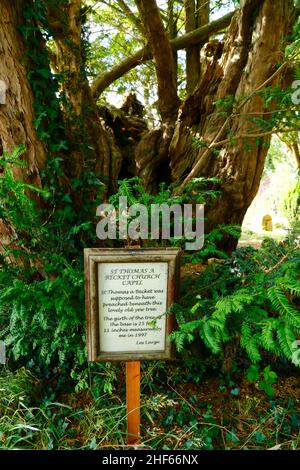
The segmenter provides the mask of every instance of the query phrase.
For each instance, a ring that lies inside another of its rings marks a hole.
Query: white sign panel
[[[85,250],[85,280],[87,335],[87,347],[89,361],[134,361],[159,359],[168,360],[174,358],[174,346],[169,337],[174,328],[175,320],[171,312],[173,304],[177,298],[180,270],[180,250],[175,248],[92,248]]]
[[[166,338],[166,322],[168,275],[168,262],[128,263],[98,263],[98,295],[99,309],[100,351],[105,352],[157,351],[164,351]]]

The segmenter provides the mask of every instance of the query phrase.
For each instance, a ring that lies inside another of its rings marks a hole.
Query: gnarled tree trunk
[[[69,0],[61,3],[61,9],[53,8],[54,2],[45,2],[49,6],[47,14],[56,48],[53,65],[65,78],[61,85],[66,99],[64,120],[69,146],[68,151],[63,153],[64,169],[68,178],[80,178],[84,170],[92,171],[106,182],[109,193],[115,189],[115,183],[129,161],[126,176],[137,174],[143,178],[146,189],[155,192],[160,181],[179,183],[179,194],[191,179],[198,176],[217,177],[221,180],[222,196],[206,208],[206,229],[210,230],[220,224],[241,223],[248,208],[257,192],[272,131],[272,125],[266,126],[276,103],[272,101],[267,110],[259,91],[266,87],[280,83],[283,70],[283,40],[289,31],[293,9],[293,0],[241,0],[239,10],[205,26],[201,26],[208,14],[205,9],[206,1],[185,1],[186,7],[192,4],[192,10],[186,18],[195,22],[187,26],[191,31],[181,37],[172,38],[168,35],[155,0],[135,0],[139,14],[139,18],[123,0],[117,2],[145,37],[147,45],[103,75],[90,88],[86,74],[82,31],[84,18],[81,0]],[[34,98],[26,76],[25,48],[18,30],[24,1],[11,2],[2,0],[0,20],[0,79],[7,84],[6,103],[0,105],[0,148],[8,150],[24,142],[28,149],[25,157],[28,162],[28,169],[18,171],[22,178],[40,185],[39,170],[46,162],[46,152],[43,144],[38,140],[33,124],[34,115],[33,106]],[[113,81],[133,67],[153,57],[156,69],[161,126],[150,130],[146,128],[139,113],[123,111],[121,130],[106,112],[102,113],[106,122],[104,123],[96,104],[99,94]],[[188,76],[189,94],[181,105],[177,92],[174,52],[185,47],[196,72],[190,68]],[[230,24],[223,42],[215,40],[206,43],[202,49],[204,56],[199,69],[197,62],[201,45],[214,33]],[[253,117],[264,122],[267,131],[262,134],[260,125],[253,122]],[[127,145],[130,140],[130,160],[126,159]],[[230,250],[235,245],[229,240],[225,247]],[[201,144],[194,146],[195,136]],[[223,107],[215,103],[224,101]],[[80,195],[76,203],[81,204]],[[205,15],[201,20],[199,12]]]
[[[188,33],[209,23],[210,4],[209,0],[184,0],[185,12],[185,18],[186,32]],[[201,70],[200,51],[203,46],[208,40],[209,36],[207,37],[197,44],[187,47],[186,52],[186,89],[187,93],[192,93],[199,82]]]
[[[202,65],[204,69],[200,81],[193,94],[189,95],[180,108],[173,135],[168,149],[163,148],[161,131],[153,130],[145,136],[137,148],[136,154],[137,168],[143,168],[143,177],[149,189],[153,189],[152,181],[157,180],[162,162],[170,167],[172,181],[181,181],[180,193],[192,178],[200,176],[217,177],[221,180],[222,195],[206,209],[206,230],[208,231],[220,224],[242,224],[244,216],[258,189],[271,136],[271,129],[261,136],[261,126],[253,123],[253,118],[260,119],[267,123],[276,104],[274,100],[266,110],[264,99],[258,93],[265,85],[272,86],[280,83],[281,75],[279,65],[283,60],[282,40],[289,31],[293,6],[291,1],[271,0],[243,0],[241,9],[235,14],[223,44],[216,41],[207,44],[204,49],[206,53],[206,63]],[[224,247],[229,250],[234,248],[237,241],[227,240]],[[215,102],[226,100],[226,107],[217,107]],[[201,142],[201,146],[195,146],[192,141],[196,136]],[[232,105],[228,104],[228,97],[232,98]],[[152,149],[153,159],[149,158]],[[141,163],[147,159],[147,165]]]
[[[60,9],[56,9],[54,4],[49,3],[48,12],[49,24],[53,35],[55,46],[55,52],[52,56],[54,66],[57,72],[63,76],[62,89],[66,101],[63,113],[69,146],[69,157],[64,160],[64,168],[67,176],[73,178],[79,178],[84,171],[93,171],[97,177],[101,177],[107,184],[108,189],[112,189],[110,182],[116,179],[121,167],[121,152],[116,146],[112,135],[107,132],[101,120],[96,103],[93,99],[85,70],[85,54],[82,33],[83,25],[82,0],[71,0],[62,5]],[[77,201],[81,203],[79,195],[73,195]]]
[[[2,0],[0,7],[0,79],[2,83],[2,98],[0,106],[0,153],[13,151],[15,147],[22,144],[26,146],[26,151],[22,158],[26,160],[27,166],[14,168],[15,176],[27,182],[40,186],[40,172],[46,161],[46,153],[44,145],[38,139],[33,123],[34,118],[33,95],[27,76],[28,71],[26,61],[26,56],[21,35],[18,28],[22,21],[22,16],[23,1],[12,2],[8,0]],[[3,244],[10,244],[13,233],[13,227],[8,226],[7,222],[0,219],[0,251]]]
[[[277,65],[283,61],[282,38],[288,33],[290,14],[292,5],[290,1],[282,2],[278,0],[252,1],[246,0],[242,9],[233,20],[226,39],[222,56],[218,59],[218,52],[211,60],[195,94],[182,108],[182,115],[178,119],[173,139],[170,146],[172,173],[174,178],[179,179],[189,172],[184,184],[194,176],[204,175],[210,177],[215,176],[221,179],[222,196],[206,210],[207,231],[221,223],[234,223],[241,224],[245,214],[257,192],[259,185],[272,133],[260,137],[261,127],[252,123],[253,117],[267,122],[276,104],[275,100],[266,110],[263,97],[257,93],[265,83],[270,86],[280,83],[280,75],[276,73]],[[224,117],[214,105],[215,101],[222,100],[231,95],[237,104],[229,109],[229,117]],[[219,152],[217,156],[212,149],[193,149],[191,138],[195,131],[208,146],[214,143]],[[229,130],[233,137],[229,139]]]
[[[8,0],[2,0],[0,6],[1,10],[0,15],[0,80],[6,84],[5,102],[0,105],[0,155],[4,151],[12,151],[17,145],[24,144],[27,150],[23,158],[25,159],[28,165],[24,168],[17,168],[15,171],[17,175],[28,182],[40,185],[40,170],[46,162],[46,152],[44,147],[37,137],[33,122],[34,118],[33,95],[27,77],[28,69],[27,69],[25,49],[23,45],[23,40],[18,28],[22,22],[22,16],[23,1],[12,2]]]

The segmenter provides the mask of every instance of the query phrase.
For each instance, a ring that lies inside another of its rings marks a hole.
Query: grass
[[[249,384],[243,377],[238,384],[215,376],[203,377],[200,382],[182,380],[182,372],[181,367],[159,363],[152,363],[144,369],[142,385],[141,432],[141,449],[293,449],[300,449],[300,406],[299,377],[280,378],[275,390],[275,397],[269,400],[263,392],[258,391],[255,384]],[[0,449],[82,449],[126,449],[126,421],[125,392],[122,386],[111,394],[95,395],[93,389],[88,389],[75,393],[61,395],[57,400],[46,396],[41,383],[36,377],[23,368],[13,373],[3,369],[0,379]]]

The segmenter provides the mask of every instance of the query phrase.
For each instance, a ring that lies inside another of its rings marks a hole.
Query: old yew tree
[[[124,367],[117,362],[87,363],[83,248],[146,247],[184,247],[185,239],[172,232],[168,240],[99,239],[95,234],[100,214],[95,212],[101,203],[114,204],[117,221],[120,215],[119,196],[127,196],[129,205],[141,203],[148,208],[154,204],[192,204],[205,203],[205,244],[201,250],[183,250],[180,294],[172,309],[177,324],[169,339],[175,343],[178,354],[174,363],[143,361],[142,418],[145,444],[151,448],[299,448],[299,413],[300,319],[299,180],[296,168],[300,168],[300,0],[0,0],[0,448],[105,448],[125,445]],[[290,223],[280,240],[274,236],[247,247],[238,241],[245,215],[274,161],[285,162],[292,161],[296,184],[287,188],[285,174],[277,175],[278,185],[289,190],[283,205]],[[280,401],[275,393],[278,374]],[[273,396],[272,404],[265,395]]]
[[[0,75],[5,91],[5,102],[0,105],[0,152],[12,152],[18,145],[26,146],[22,159],[26,164],[13,170],[26,183],[35,185],[50,192],[53,198],[38,201],[50,212],[66,199],[84,219],[94,216],[94,207],[91,203],[99,192],[98,182],[105,184],[104,199],[116,190],[118,180],[139,175],[147,192],[156,193],[161,182],[172,185],[173,194],[180,195],[197,177],[213,178],[211,188],[220,190],[219,197],[206,206],[206,232],[221,224],[240,224],[258,189],[272,133],[288,134],[296,157],[298,153],[296,101],[292,102],[292,84],[297,79],[298,41],[298,7],[290,0],[244,0],[233,2],[206,0],[164,1],[115,1],[20,0],[13,2],[1,0],[0,28],[1,40]],[[16,229],[1,217],[1,240],[7,242]],[[126,96],[121,107],[110,105],[109,98],[117,94]],[[229,238],[222,242],[226,250],[232,249],[236,243]]]

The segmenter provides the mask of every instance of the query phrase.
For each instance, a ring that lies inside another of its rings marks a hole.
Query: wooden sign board
[[[168,336],[174,328],[173,321],[173,315],[168,312],[172,304],[176,299],[179,275],[179,260],[180,250],[171,248],[161,249],[96,249],[85,249],[86,304],[88,357],[90,361],[137,361],[149,359],[171,359],[174,352],[173,345],[168,341]]]

